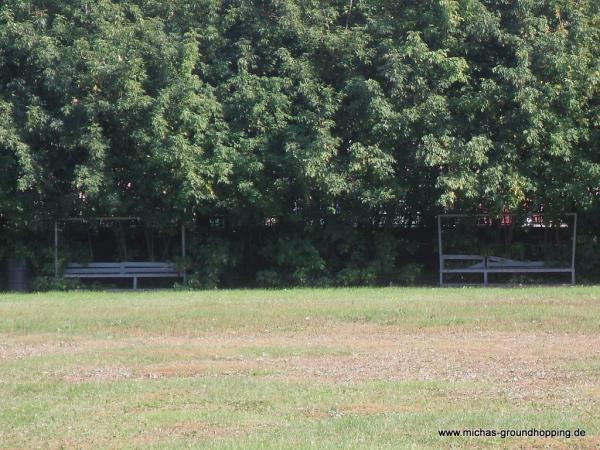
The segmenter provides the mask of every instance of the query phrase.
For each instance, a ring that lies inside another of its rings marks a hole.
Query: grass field
[[[0,295],[0,448],[201,448],[205,449],[370,448],[600,448],[600,288],[596,287],[512,289],[369,289],[250,291],[98,293],[58,293],[23,295]],[[522,430],[532,428],[554,430],[585,430],[586,437],[556,438],[440,437],[437,430],[450,429]]]

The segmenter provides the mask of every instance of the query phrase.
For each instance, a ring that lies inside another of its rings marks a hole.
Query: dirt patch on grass
[[[599,357],[600,353],[600,336],[581,336],[537,334],[477,333],[452,334],[433,335],[354,335],[353,355],[327,355],[320,357],[294,357],[263,360],[265,364],[286,369],[286,373],[347,382],[376,379],[385,380],[403,379],[461,381],[481,380],[516,383],[526,380],[568,381],[580,375],[577,371],[565,369],[566,362]]]
[[[387,403],[360,403],[356,404],[342,405],[336,410],[340,416],[349,415],[381,415],[393,413],[417,411],[421,408],[413,404],[414,405],[402,405]]]
[[[434,335],[395,335],[383,334],[355,336],[355,352],[348,356],[328,355],[320,357],[294,357],[274,359],[266,359],[261,362],[264,367],[277,369],[279,374],[273,378],[331,383],[381,380],[470,382],[474,386],[481,384],[495,387],[482,393],[484,398],[501,398],[518,401],[553,399],[567,404],[580,398],[583,390],[598,386],[600,379],[590,376],[589,372],[569,368],[569,362],[596,358],[600,353],[600,336],[578,335],[483,333],[441,333]],[[588,401],[598,401],[592,397]]]
[[[383,415],[392,413],[418,411],[419,408],[415,405],[398,405],[387,403],[361,403],[357,404],[352,404],[342,405],[338,407],[328,409],[309,407],[299,408],[296,414],[301,417],[313,419],[323,419],[329,417],[341,417],[349,415],[357,415],[361,416],[376,415]]]
[[[185,441],[188,445],[192,442],[210,439],[234,437],[250,432],[254,427],[249,424],[244,424],[240,423],[227,425],[221,424],[210,423],[202,421],[188,421],[178,423],[166,424],[148,430],[141,435],[130,440],[130,443],[133,448],[139,448],[159,445],[163,443],[172,445],[174,441],[181,439]]]
[[[186,377],[213,375],[238,375],[245,374],[248,370],[257,368],[258,366],[254,361],[234,359],[222,359],[218,360],[192,361],[187,362],[183,361],[168,363],[155,364],[141,367],[136,370],[137,374],[146,378],[163,378]]]
[[[468,382],[475,390],[479,384],[486,386],[484,398],[498,398],[525,402],[535,400],[554,399],[565,404],[586,397],[586,401],[599,403],[598,395],[585,396],[583,392],[596,392],[600,385],[600,376],[593,371],[585,370],[586,362],[600,359],[600,336],[544,333],[466,332],[433,331],[408,333],[393,326],[352,323],[309,327],[302,331],[285,333],[268,330],[253,334],[225,334],[187,338],[179,337],[123,338],[116,340],[73,339],[61,341],[43,336],[0,340],[0,358],[24,358],[60,352],[74,353],[92,350],[103,356],[103,366],[82,365],[50,371],[49,376],[71,382],[96,381],[115,381],[131,378],[166,378],[214,375],[229,376],[259,376],[284,381],[331,383],[349,383],[379,380]],[[160,361],[145,363],[139,361],[111,363],[111,352],[116,349],[154,357],[160,354]]]
[[[58,340],[52,336],[42,335],[33,335],[19,338],[10,338],[0,336],[0,360],[9,359],[19,359],[55,353],[66,353],[75,348],[81,347],[84,343],[80,340]]]
[[[236,424],[228,425],[209,423],[201,421],[191,421],[172,424],[167,424],[153,431],[154,436],[160,438],[156,440],[162,440],[160,437],[169,439],[181,437],[203,437],[207,438],[234,436],[248,430],[252,427],[247,427],[241,424]]]
[[[91,350],[105,350],[109,348],[117,348],[123,346],[122,342],[116,340],[100,339],[92,339],[75,336],[66,337],[58,335],[42,335],[29,335],[21,337],[6,337],[0,336],[0,360],[17,359],[22,359],[30,357],[37,357],[58,354],[71,354]]]
[[[538,450],[556,450],[579,449],[600,449],[600,439],[596,437],[589,438],[573,437],[573,436],[569,439],[564,438],[560,439],[528,438],[527,439],[526,443],[514,444],[512,448]]]
[[[68,382],[102,381],[118,381],[131,378],[133,377],[133,373],[130,368],[123,366],[101,366],[103,367],[86,368],[88,367],[65,370],[51,371],[50,376],[54,378],[58,378]]]

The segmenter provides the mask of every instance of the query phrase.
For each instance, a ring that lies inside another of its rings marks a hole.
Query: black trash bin
[[[25,292],[29,291],[30,285],[30,271],[27,262],[19,259],[9,258],[7,261],[7,285],[8,291],[19,292]]]

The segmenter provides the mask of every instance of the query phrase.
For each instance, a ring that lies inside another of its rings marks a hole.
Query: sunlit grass
[[[293,330],[330,322],[350,322],[392,325],[407,329],[459,327],[466,329],[521,330],[542,330],[600,332],[600,287],[554,287],[519,289],[354,289],[325,290],[173,292],[169,291],[126,293],[77,292],[24,295],[0,295],[0,332],[9,334],[54,333],[97,336],[106,335],[170,335],[187,336],[231,330]]]
[[[506,395],[510,383],[500,389],[490,381],[475,379],[471,382],[442,379],[336,379],[291,375],[286,368],[302,361],[348,358],[361,351],[351,337],[337,336],[340,327],[355,327],[364,335],[370,332],[415,336],[425,340],[440,333],[509,334],[517,339],[521,334],[597,336],[600,331],[600,288],[595,287],[512,289],[373,289],[177,292],[167,291],[126,293],[82,292],[0,296],[0,448],[193,448],[214,449],[357,448],[538,447],[557,445],[589,449],[600,443],[600,375],[597,357],[562,361],[555,366],[583,376],[584,384],[565,384],[567,395],[559,404],[550,396],[516,401]],[[529,440],[489,438],[439,438],[438,429],[516,429],[532,427],[566,429],[584,428],[589,436],[576,440]],[[443,352],[431,357],[444,358]]]

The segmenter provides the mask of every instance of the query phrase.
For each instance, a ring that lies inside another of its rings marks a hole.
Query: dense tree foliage
[[[600,3],[593,0],[301,0],[4,0],[0,6],[0,214],[5,256],[20,252],[46,258],[33,236],[47,236],[53,219],[76,215],[136,215],[160,230],[175,229],[173,223],[185,223],[191,231],[189,263],[200,285],[219,285],[228,271],[238,274],[228,284],[355,284],[410,281],[434,254],[433,216],[444,211],[574,211],[582,213],[587,264],[596,264],[600,185]]]

